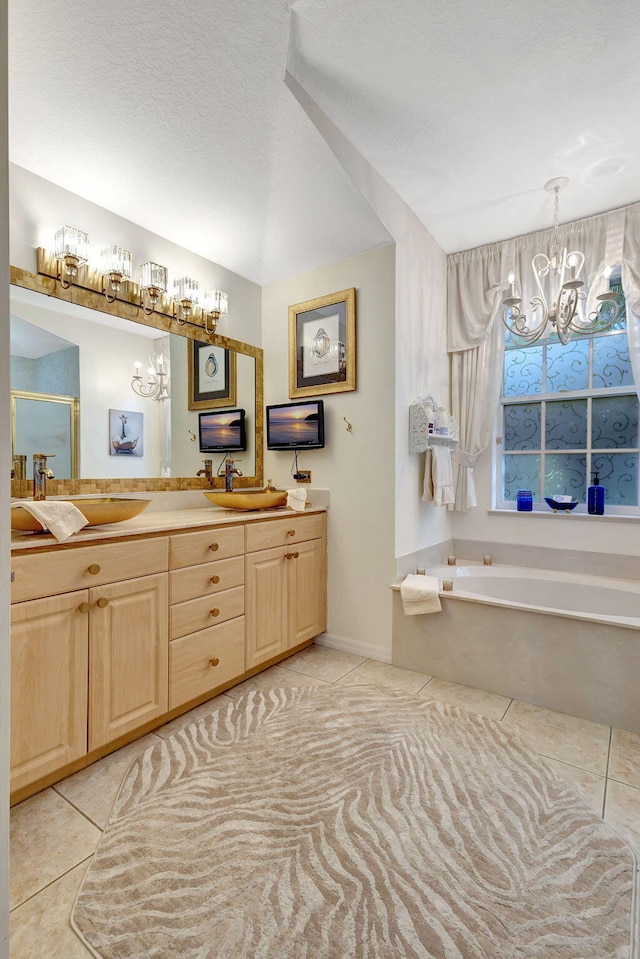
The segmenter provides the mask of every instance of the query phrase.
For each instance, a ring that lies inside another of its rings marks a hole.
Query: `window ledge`
[[[591,514],[584,512],[577,512],[577,509],[566,513],[568,514],[561,518],[566,522],[570,516],[572,521],[583,521],[636,523],[640,522],[640,515],[634,514],[622,514],[606,513],[601,515]],[[519,519],[523,517],[553,518],[556,519],[562,515],[547,509],[535,509],[531,511],[518,511],[515,509],[501,508],[503,509],[490,509],[487,511],[489,515],[501,516],[517,516]]]

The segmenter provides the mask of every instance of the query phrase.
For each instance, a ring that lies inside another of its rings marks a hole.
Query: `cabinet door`
[[[78,607],[89,598],[86,590],[17,604],[12,607],[11,721],[11,789],[18,789],[83,756],[87,751],[87,689],[89,616]]]
[[[248,554],[245,559],[245,599],[246,645],[245,670],[249,670],[286,650],[288,646],[287,580],[287,548],[282,547]]]
[[[89,590],[91,608],[89,645],[91,669],[89,689],[89,750],[95,749],[163,714],[168,708],[168,601],[167,572]]]
[[[297,544],[293,548],[293,555],[287,563],[288,589],[288,619],[289,649],[318,635],[326,629],[326,557],[324,540],[317,539]]]

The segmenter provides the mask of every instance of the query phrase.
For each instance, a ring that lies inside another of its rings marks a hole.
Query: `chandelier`
[[[140,364],[137,360],[134,365],[135,372],[131,382],[131,387],[138,396],[155,400],[169,399],[171,395],[170,379],[167,359],[163,354],[153,353],[149,355],[149,366],[146,381],[140,373]]]
[[[587,335],[606,330],[614,323],[620,312],[620,306],[608,288],[611,266],[604,268],[605,291],[596,297],[599,306],[585,318],[578,314],[578,304],[588,296],[583,288],[586,284],[580,277],[585,261],[584,253],[576,250],[568,251],[564,246],[561,251],[558,240],[559,193],[569,182],[567,177],[557,177],[547,182],[544,187],[545,191],[554,193],[554,230],[551,257],[539,252],[532,258],[532,269],[538,292],[529,302],[533,312],[532,318],[521,311],[522,298],[518,296],[513,272],[508,275],[509,295],[503,298],[503,323],[514,337],[530,345],[548,333],[557,333],[561,344],[567,344],[573,334]],[[542,282],[548,278],[556,283],[555,290],[548,300]]]

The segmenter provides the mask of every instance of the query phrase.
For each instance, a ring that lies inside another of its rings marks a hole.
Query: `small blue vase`
[[[516,502],[518,511],[533,511],[533,495],[531,490],[518,490]]]

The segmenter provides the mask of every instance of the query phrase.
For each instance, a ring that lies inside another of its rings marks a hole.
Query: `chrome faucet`
[[[53,458],[56,454],[33,454],[33,471],[34,501],[41,501],[46,499],[46,480],[54,478],[54,474],[50,468],[46,466],[48,458]]]
[[[204,474],[206,479],[211,487],[213,484],[212,459],[204,459],[204,469],[197,471],[196,476],[200,476]]]
[[[228,455],[224,462],[225,468],[225,491],[228,492],[233,491],[233,479],[234,475],[241,476],[244,474],[236,468],[233,459]]]

